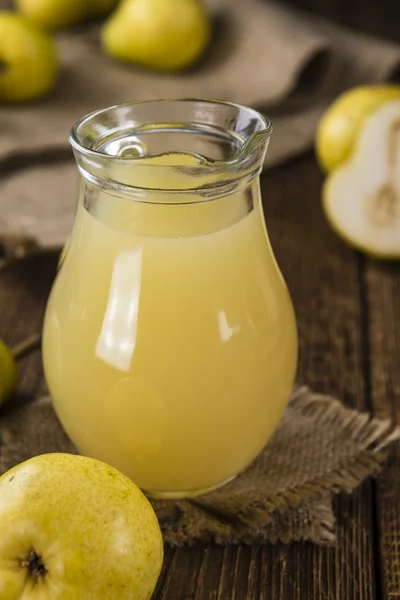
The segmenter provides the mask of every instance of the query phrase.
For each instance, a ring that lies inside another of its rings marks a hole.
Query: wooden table
[[[400,265],[377,264],[356,253],[341,242],[328,227],[321,210],[320,195],[322,177],[312,157],[306,157],[264,175],[262,181],[266,220],[277,258],[292,294],[297,315],[300,337],[299,379],[320,391],[335,394],[351,406],[372,411],[378,416],[400,420]],[[400,447],[393,450],[388,467],[377,482],[368,481],[351,497],[339,497],[336,503],[338,543],[336,548],[326,549],[303,543],[260,548],[203,546],[180,549],[167,548],[164,567],[155,598],[159,600],[383,600],[400,598]],[[0,290],[0,336],[14,344],[37,330],[40,324],[47,295],[55,270],[57,254],[51,253],[27,259],[29,266],[11,267],[9,285]],[[21,393],[33,395],[41,381],[40,355],[36,352],[22,362]],[[29,298],[23,282],[29,284]]]
[[[273,247],[294,301],[300,333],[300,354],[298,378],[320,391],[335,394],[350,406],[371,411],[380,418],[389,417],[400,423],[400,265],[378,264],[358,254],[343,244],[328,227],[321,210],[320,195],[322,177],[312,157],[308,156],[266,174],[262,181],[266,219]],[[377,482],[368,481],[351,497],[339,497],[336,502],[338,542],[336,548],[324,549],[305,543],[260,548],[203,546],[181,549],[167,549],[164,566],[155,598],[167,600],[400,600],[400,447],[392,450],[388,466]],[[27,306],[22,289],[0,305],[0,336],[13,343],[37,329],[56,264],[56,255],[44,259],[32,259],[30,274],[34,292],[31,297],[29,314],[21,314],[21,306]],[[398,33],[400,4],[391,0],[343,2],[339,0],[304,0],[303,5],[367,31],[394,36]],[[41,379],[40,358],[36,353],[24,361],[21,382],[22,393],[33,394]]]

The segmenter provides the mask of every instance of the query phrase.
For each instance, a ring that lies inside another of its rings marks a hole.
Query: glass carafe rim
[[[158,107],[168,110],[169,105],[186,104],[191,109],[190,102],[194,108],[198,105],[211,109],[222,110],[235,109],[236,120],[234,125],[243,127],[246,135],[239,135],[237,130],[232,131],[221,125],[220,130],[235,137],[239,141],[232,156],[222,159],[210,159],[206,156],[201,156],[201,163],[195,166],[157,165],[158,174],[178,168],[183,174],[191,176],[192,182],[183,189],[159,188],[146,188],[160,191],[189,192],[199,188],[193,176],[206,174],[208,183],[204,187],[218,187],[226,185],[229,181],[252,177],[261,171],[268,143],[272,130],[272,125],[270,119],[254,109],[232,102],[206,98],[165,98],[125,102],[93,111],[77,121],[71,130],[69,140],[77,159],[78,165],[84,176],[88,174],[88,179],[101,180],[100,170],[107,166],[153,168],[156,167],[147,161],[145,156],[127,156],[123,154],[110,154],[95,146],[104,145],[103,139],[107,139],[107,132],[129,132],[134,136],[135,128],[142,127],[143,124],[126,121],[131,127],[112,129],[107,120],[113,112],[116,117],[118,111],[148,107],[156,112]],[[219,128],[218,124],[209,119],[195,119],[188,121],[169,120],[166,116],[168,124],[212,127]],[[147,121],[146,126],[150,124],[160,124],[164,122],[155,118]],[[124,189],[142,187],[118,182],[123,184]],[[91,169],[93,165],[97,175],[92,178]],[[243,124],[251,125],[249,135]],[[112,181],[112,176],[108,181]]]

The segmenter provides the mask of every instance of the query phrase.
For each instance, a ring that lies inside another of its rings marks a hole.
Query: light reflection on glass
[[[121,252],[115,260],[106,312],[96,347],[96,356],[106,362],[123,371],[129,371],[136,343],[142,269],[142,248]]]
[[[232,336],[233,335],[240,332],[240,325],[237,324],[232,326],[229,326],[227,318],[225,312],[221,310],[218,315],[218,321],[220,337],[221,341],[225,342],[229,341]]]

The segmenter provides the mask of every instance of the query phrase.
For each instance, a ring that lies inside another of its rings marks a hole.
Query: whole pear
[[[118,0],[16,0],[16,7],[24,16],[37,23],[50,28],[61,28],[70,26],[94,17],[106,15],[116,7]]]
[[[18,14],[6,11],[0,11],[0,101],[25,101],[35,99],[49,92],[55,84],[58,73],[58,69],[55,45],[50,35],[39,26]]]
[[[102,41],[105,49],[112,57],[137,64],[154,70],[179,70],[190,65],[200,57],[206,47],[210,33],[210,26],[207,13],[201,0],[123,0],[103,26],[102,35]]]
[[[0,478],[0,600],[149,600],[155,587],[163,560],[163,542],[157,519],[149,502],[135,484],[115,469],[101,462],[86,457],[63,454],[48,454],[35,457],[11,469]]]

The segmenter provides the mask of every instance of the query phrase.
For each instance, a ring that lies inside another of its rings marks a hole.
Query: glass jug
[[[259,177],[270,135],[270,123],[254,110],[229,103],[203,100],[164,100],[121,105],[94,112],[77,123],[69,136],[81,175],[80,198],[69,246],[50,295],[45,318],[43,345],[45,374],[58,417],[79,451],[117,467],[152,497],[187,497],[211,490],[234,477],[254,460],[275,430],[287,405],[294,379],[297,357],[297,337],[292,303],[272,251],[265,226],[260,196]]]

